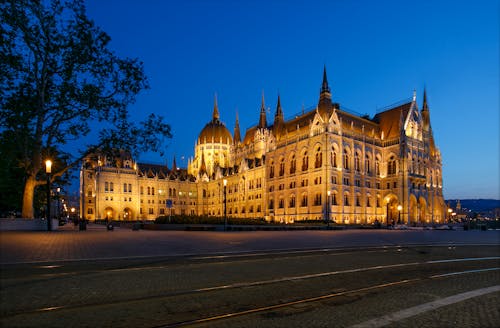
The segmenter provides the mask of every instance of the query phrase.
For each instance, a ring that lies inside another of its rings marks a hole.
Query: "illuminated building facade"
[[[418,107],[415,93],[410,101],[381,111],[373,117],[354,115],[333,102],[325,69],[317,107],[285,120],[279,96],[272,125],[267,122],[265,101],[263,96],[257,125],[248,129],[242,139],[237,116],[233,135],[220,120],[216,99],[211,119],[201,131],[196,141],[194,157],[190,159],[187,168],[181,169],[174,162],[171,169],[166,166],[137,163],[125,152],[114,158],[107,158],[96,155],[88,157],[81,169],[81,188],[83,216],[91,220],[105,218],[119,220],[153,219],[160,215],[181,214],[224,216],[224,208],[228,217],[264,218],[270,221],[289,223],[306,220],[329,220],[338,224],[407,223],[437,223],[446,220],[446,206],[443,199],[441,154],[434,142],[426,93],[424,90],[422,106]]]

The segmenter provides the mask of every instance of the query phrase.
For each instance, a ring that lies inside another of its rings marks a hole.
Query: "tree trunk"
[[[35,187],[37,186],[37,182],[34,176],[29,176],[26,181],[23,195],[22,216],[24,218],[30,218],[28,219],[34,218],[34,210],[33,206],[34,196]]]

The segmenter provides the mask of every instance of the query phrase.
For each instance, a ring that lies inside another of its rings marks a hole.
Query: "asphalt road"
[[[6,327],[357,327],[497,327],[500,320],[500,253],[497,232],[429,231],[350,231],[256,232],[236,233],[210,232],[198,233],[139,231],[115,231],[111,233],[96,230],[84,232],[32,233],[1,233],[1,279],[0,326]],[[16,247],[15,256],[6,252]]]

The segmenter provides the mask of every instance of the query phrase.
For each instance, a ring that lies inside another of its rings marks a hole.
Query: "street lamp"
[[[226,195],[227,185],[227,179],[223,179],[223,183],[224,189],[223,188],[224,196],[224,200],[223,198],[224,204],[224,231],[228,230],[227,229],[227,199]]]
[[[329,189],[327,192],[327,214],[326,212],[327,216],[327,226],[329,229],[330,225],[330,207],[331,205],[330,200],[331,192]]]
[[[397,206],[398,214],[398,224],[402,223],[401,222],[401,214],[402,206],[400,205]]]
[[[51,231],[51,224],[50,205],[50,176],[51,172],[52,162],[51,160],[46,160],[45,162],[45,166],[47,178],[47,227],[48,231]]]
[[[386,200],[386,227],[388,227],[388,223],[389,209],[389,199],[388,197],[384,200]]]
[[[452,210],[451,208],[448,208],[448,222],[450,222],[450,221]]]

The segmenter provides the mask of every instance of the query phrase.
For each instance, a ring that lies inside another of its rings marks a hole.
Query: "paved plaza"
[[[143,230],[135,231],[121,227],[109,232],[103,225],[88,224],[86,231],[80,231],[71,225],[64,225],[59,231],[47,232],[0,232],[0,245],[1,263],[9,263],[95,259],[131,258],[206,254],[260,251],[331,248],[425,244],[445,245],[450,244],[499,244],[500,231],[494,231],[388,230],[292,231],[247,231],[243,232],[201,231],[159,231]]]

